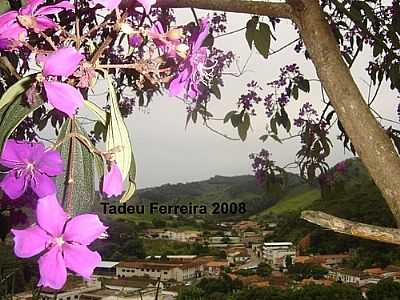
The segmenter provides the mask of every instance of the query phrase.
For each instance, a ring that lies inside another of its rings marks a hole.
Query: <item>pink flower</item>
[[[62,1],[56,4],[41,6],[46,1],[42,0],[29,0],[26,6],[22,7],[19,11],[9,11],[0,16],[0,48],[12,48],[20,46],[22,41],[24,41],[27,35],[27,30],[31,29],[35,32],[40,32],[50,28],[55,28],[56,24],[53,20],[47,17],[49,15],[53,15],[65,10],[71,10],[75,7],[68,1]]]
[[[61,289],[66,282],[68,269],[88,279],[92,274],[95,267],[100,263],[101,259],[99,253],[89,250],[88,245],[105,233],[106,228],[99,219],[97,215],[89,214],[80,215],[73,218],[69,218],[60,205],[54,194],[40,199],[39,198],[36,211],[37,223],[23,230],[11,229],[14,236],[14,252],[17,257],[24,258],[28,258],[40,254],[42,254],[38,261],[40,274],[40,280],[37,286],[49,287],[55,289]]]
[[[103,180],[103,184],[102,191],[108,196],[106,197],[119,196],[123,191],[123,183],[122,174],[118,166],[113,162],[111,165],[110,169],[105,175]]]
[[[52,150],[46,150],[43,144],[39,143],[31,143],[22,141],[18,141],[10,139],[5,144],[0,160],[0,164],[11,169],[1,182],[0,186],[10,199],[18,199],[29,187],[40,197],[43,197],[56,192],[56,186],[51,177],[61,174],[65,168],[59,152]]]
[[[84,100],[82,95],[79,90],[69,84],[57,81],[51,79],[51,77],[58,76],[69,77],[77,70],[81,62],[85,57],[74,48],[69,46],[65,48],[61,48],[46,56],[42,56],[38,57],[38,61],[43,65],[43,69],[42,73],[44,77],[41,80],[45,89],[48,102],[54,107],[71,117],[76,114],[76,110],[84,104]]]

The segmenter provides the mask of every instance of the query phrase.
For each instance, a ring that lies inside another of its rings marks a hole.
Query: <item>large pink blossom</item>
[[[56,192],[56,185],[51,177],[61,174],[65,168],[59,152],[52,150],[46,150],[42,143],[32,143],[21,141],[11,140],[6,141],[0,160],[0,164],[11,169],[1,182],[0,186],[10,199],[17,199],[30,187],[39,197],[43,197]]]
[[[28,258],[40,254],[39,262],[40,279],[38,286],[60,289],[64,286],[67,278],[67,269],[71,270],[87,279],[92,275],[94,269],[101,261],[101,257],[98,252],[91,251],[87,246],[97,239],[105,233],[106,228],[99,219],[97,215],[91,214],[85,214],[77,216],[73,218],[69,218],[60,205],[55,194],[39,199],[36,210],[37,223],[23,230],[11,229],[14,236],[14,251],[16,256],[22,258]]]
[[[58,3],[50,5],[42,6],[45,2],[45,0],[29,0],[27,4],[17,11],[8,11],[0,16],[0,48],[12,48],[20,46],[22,41],[24,41],[29,30],[33,30],[35,32],[40,32],[50,28],[54,28],[57,26],[55,22],[46,16],[57,14],[63,10],[71,10],[75,7],[68,1],[62,1]]]
[[[75,111],[85,103],[82,95],[78,89],[68,84],[52,79],[55,76],[69,77],[77,70],[81,62],[85,57],[72,47],[64,47],[66,48],[61,48],[46,56],[42,56],[38,57],[38,61],[43,65],[43,70],[42,72],[43,76],[42,81],[46,94],[48,102],[57,109],[65,113],[70,117],[71,117],[77,112]]]

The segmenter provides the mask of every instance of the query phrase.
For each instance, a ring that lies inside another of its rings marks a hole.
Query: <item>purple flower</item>
[[[177,76],[171,82],[169,88],[169,96],[177,96],[184,91],[186,96],[194,99],[200,94],[199,85],[201,82],[206,83],[209,73],[207,72],[210,68],[206,66],[208,55],[209,57],[209,51],[206,47],[202,47],[202,45],[209,33],[209,20],[205,18],[201,20],[201,26],[198,34],[193,36],[190,52],[183,64],[183,66]]]
[[[56,23],[51,19],[46,16],[56,14],[63,10],[71,10],[75,7],[68,1],[62,1],[56,4],[38,7],[44,4],[45,0],[30,0],[27,5],[16,11],[10,11],[0,16],[0,42],[1,48],[12,48],[20,46],[20,42],[24,41],[27,35],[27,30],[31,29],[35,32],[41,32],[47,29],[56,27]]]
[[[65,113],[70,117],[71,117],[75,114],[77,109],[83,105],[84,101],[83,97],[79,90],[69,84],[52,80],[52,77],[57,76],[69,77],[77,70],[81,62],[85,57],[74,48],[70,46],[65,48],[61,48],[46,56],[39,56],[37,61],[43,65],[42,75],[36,78],[42,82],[45,90],[48,102],[57,109]]]
[[[123,183],[122,174],[118,166],[113,162],[111,165],[110,170],[106,173],[104,177],[102,191],[108,196],[106,197],[118,196],[122,194],[123,188]]]
[[[335,169],[337,172],[344,173],[347,171],[347,165],[346,161],[342,161],[342,162],[337,163],[335,167]]]
[[[50,150],[46,150],[42,143],[32,143],[21,141],[11,140],[6,141],[0,160],[1,165],[11,169],[1,182],[0,186],[10,199],[16,199],[22,195],[29,186],[39,197],[43,197],[56,192],[56,187],[51,177],[61,174],[64,168],[60,154],[56,151]]]
[[[91,251],[87,246],[105,233],[106,228],[99,219],[97,215],[91,214],[80,215],[73,218],[69,218],[60,205],[55,195],[55,193],[44,198],[39,199],[36,211],[37,223],[23,230],[11,229],[14,236],[14,252],[17,257],[23,258],[27,258],[43,253],[38,261],[40,274],[40,280],[37,286],[49,287],[55,289],[61,289],[65,284],[67,277],[67,268],[72,271],[88,279],[92,274],[94,269],[101,261],[101,257],[98,252]]]

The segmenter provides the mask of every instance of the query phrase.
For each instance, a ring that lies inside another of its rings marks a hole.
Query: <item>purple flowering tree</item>
[[[400,91],[400,7],[397,0],[387,5],[378,0],[356,1],[322,0],[290,0],[280,3],[244,0],[229,1],[183,0],[92,0],[84,1],[10,0],[1,2],[0,27],[0,163],[4,170],[0,185],[3,195],[0,204],[0,212],[13,213],[11,236],[14,241],[14,253],[19,258],[37,257],[40,279],[37,286],[59,289],[64,286],[69,271],[88,278],[101,259],[100,254],[89,249],[92,241],[106,236],[106,228],[96,215],[90,213],[99,190],[103,199],[117,196],[120,202],[127,202],[134,194],[136,169],[132,145],[124,119],[133,113],[134,107],[147,107],[155,93],[161,93],[183,99],[188,111],[187,122],[196,122],[199,115],[209,129],[207,121],[214,117],[206,105],[215,98],[220,99],[224,70],[235,62],[235,54],[214,47],[214,38],[227,35],[227,12],[246,13],[254,16],[244,19],[243,41],[266,59],[277,52],[270,49],[271,41],[278,38],[274,31],[282,19],[292,20],[300,37],[287,45],[311,60],[316,69],[319,81],[328,98],[325,109],[319,113],[309,101],[303,104],[297,116],[288,116],[287,107],[303,93],[309,93],[311,86],[297,65],[286,61],[277,80],[264,84],[258,77],[248,83],[243,94],[237,96],[237,109],[227,113],[223,120],[237,129],[239,140],[245,141],[251,126],[252,117],[261,112],[267,120],[266,131],[261,140],[283,143],[282,130],[301,142],[295,164],[304,178],[311,179],[329,174],[326,160],[332,147],[330,129],[336,125],[341,133],[340,137],[347,148],[360,156],[386,200],[396,221],[400,226],[400,161],[398,156],[400,131],[391,126],[383,130],[379,117],[371,108],[376,96],[365,102],[349,70],[364,49],[372,49],[373,55],[366,67],[377,92],[386,78],[391,88]],[[304,212],[303,218],[339,232],[400,245],[400,232],[396,229],[376,227],[335,218],[319,212]],[[272,191],[284,185],[284,169],[276,165],[269,150],[250,155],[257,180]],[[190,8],[194,21],[187,24],[177,24],[173,8]],[[101,103],[93,101],[93,91],[100,82],[107,87],[107,95]],[[53,127],[54,138],[43,143],[38,133],[46,127]],[[224,13],[212,12],[199,20],[194,9],[207,9]],[[33,210],[32,219],[27,218],[18,208],[25,205]],[[95,123],[88,127],[83,121],[88,118],[86,110]],[[340,163],[335,167],[338,172],[345,172],[346,166]]]

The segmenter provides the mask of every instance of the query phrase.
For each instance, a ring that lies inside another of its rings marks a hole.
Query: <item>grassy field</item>
[[[275,214],[280,214],[291,211],[295,211],[303,209],[307,207],[317,200],[321,197],[319,190],[314,188],[309,187],[301,191],[294,191],[285,197],[281,200],[275,205],[265,210],[261,213],[256,215],[255,218],[262,217],[265,215],[272,213]]]
[[[190,251],[190,245],[191,244],[182,242],[165,240],[156,240],[144,239],[143,241],[146,254],[150,256],[153,256],[167,254],[173,254],[177,255],[182,254],[188,254],[187,250],[188,251]]]

